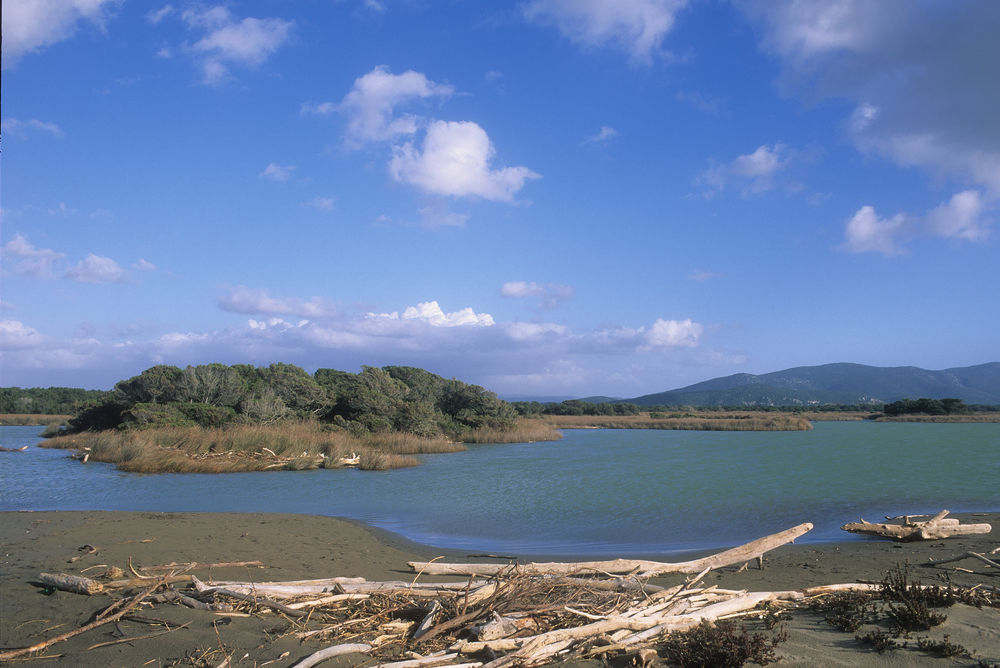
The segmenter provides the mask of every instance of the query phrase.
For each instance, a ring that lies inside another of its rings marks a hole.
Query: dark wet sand
[[[104,570],[96,565],[114,565],[124,568],[130,556],[136,565],[261,560],[267,568],[244,567],[195,572],[201,579],[273,581],[359,575],[371,580],[412,579],[405,563],[444,555],[464,562],[466,553],[422,546],[354,522],[318,516],[263,514],[80,512],[21,512],[0,514],[0,648],[24,647],[82,625],[111,601],[103,595],[91,597],[62,592],[47,595],[30,583],[40,572],[96,574]],[[167,635],[88,650],[92,645],[126,636],[142,636],[163,629],[130,621],[106,625],[49,648],[44,654],[55,657],[30,661],[31,665],[96,666],[153,666],[192,665],[192,658],[205,657],[204,665],[218,665],[223,654],[205,655],[222,644],[231,655],[233,666],[287,666],[324,646],[318,642],[303,642],[284,636],[288,623],[275,615],[227,618],[164,603],[142,614],[177,625],[190,622],[190,626]],[[1000,546],[1000,514],[954,515],[964,522],[989,522],[995,527],[990,535],[929,542],[899,544],[875,539],[785,546],[766,555],[763,570],[727,568],[708,574],[705,583],[754,591],[778,590],[862,580],[879,581],[886,570],[908,561],[913,575],[930,584],[944,571],[916,566],[932,559],[944,559],[970,551],[989,552]],[[931,658],[912,649],[879,655],[866,650],[851,634],[841,634],[811,613],[797,613],[788,625],[790,640],[779,647],[783,666],[844,666],[977,665],[973,662]],[[956,606],[945,611],[949,619],[929,635],[938,639],[946,632],[952,641],[973,650],[988,665],[1000,662],[1000,610]],[[951,572],[954,583],[1000,585],[1000,578]],[[956,565],[982,572],[990,570],[982,563],[970,559]],[[70,562],[86,544],[98,547],[98,552]],[[662,559],[675,562],[692,556],[673,556]]]

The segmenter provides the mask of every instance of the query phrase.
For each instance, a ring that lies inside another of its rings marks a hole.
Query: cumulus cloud
[[[327,318],[339,315],[339,308],[333,301],[320,297],[313,297],[307,300],[285,297],[272,297],[267,289],[254,289],[244,286],[236,286],[230,290],[229,294],[217,298],[217,304],[221,310],[236,313],[262,315],[290,315],[308,318]]]
[[[693,347],[697,346],[704,329],[702,325],[689,319],[681,320],[671,320],[657,319],[646,333],[646,340],[649,346],[656,348],[673,347]]]
[[[715,191],[720,191],[732,186],[739,187],[745,196],[765,192],[775,187],[778,174],[787,168],[792,159],[793,153],[787,146],[779,142],[772,145],[761,145],[751,153],[740,155],[728,163],[711,167],[698,177],[697,182],[709,186]]]
[[[531,298],[536,299],[540,307],[548,309],[555,308],[562,302],[573,297],[575,290],[570,286],[554,283],[541,284],[533,282],[517,281],[503,283],[500,292],[502,296],[514,298]]]
[[[318,196],[302,204],[305,206],[320,211],[329,212],[334,210],[337,201],[331,197]]]
[[[992,220],[987,214],[984,199],[980,192],[973,190],[961,191],[922,216],[912,216],[900,213],[890,218],[879,218],[872,206],[862,206],[845,225],[845,248],[853,252],[877,252],[890,257],[904,253],[906,244],[916,239],[942,238],[973,242],[981,242],[989,237]]]
[[[861,150],[879,154],[897,164],[922,168],[932,174],[986,189],[992,197],[1000,196],[1000,89],[996,85],[996,62],[1000,62],[1000,45],[995,28],[1000,22],[1000,4],[987,0],[971,0],[958,6],[951,3],[914,3],[907,0],[747,0],[740,5],[761,25],[762,47],[781,58],[784,89],[812,100],[827,98],[852,101],[855,109],[844,122],[850,137]]]
[[[899,255],[902,251],[900,244],[900,237],[906,232],[907,224],[907,219],[902,213],[890,218],[880,218],[875,212],[874,207],[866,205],[857,211],[847,223],[845,232],[847,249],[853,252],[877,252],[889,256]]]
[[[297,169],[295,165],[281,165],[273,162],[268,164],[266,168],[258,175],[261,178],[277,182],[286,182],[291,179]]]
[[[13,266],[13,270],[16,274],[44,278],[52,278],[55,263],[64,258],[65,254],[50,249],[36,248],[23,235],[17,234],[2,247],[5,266]]]
[[[611,47],[627,52],[635,62],[650,63],[653,55],[661,50],[663,40],[673,27],[676,15],[686,4],[686,0],[617,0],[613,3],[602,0],[532,0],[523,6],[524,15],[528,20],[544,25],[553,26],[574,43],[587,47]]]
[[[971,241],[983,241],[989,236],[991,221],[984,214],[986,206],[980,191],[967,190],[956,194],[947,202],[940,205],[927,214],[926,221],[929,234],[946,238],[956,238]]]
[[[422,146],[418,149],[410,142],[396,147],[389,166],[390,173],[397,181],[411,184],[430,194],[455,197],[474,196],[489,200],[510,202],[527,180],[541,177],[527,167],[509,167],[494,169],[491,165],[496,152],[486,132],[477,124],[469,121],[461,122],[435,121],[428,127]]]
[[[66,277],[77,282],[93,284],[119,282],[124,279],[125,273],[121,266],[113,259],[89,253],[85,258],[65,272]]]
[[[19,136],[24,136],[30,131],[39,131],[49,134],[54,137],[61,138],[64,134],[60,127],[54,123],[41,121],[36,119],[31,119],[23,121],[15,118],[6,118],[0,124],[0,129],[5,134]]]
[[[261,65],[290,39],[295,25],[293,21],[276,18],[237,18],[224,6],[194,8],[183,11],[180,16],[190,29],[198,31],[203,35],[192,44],[185,45],[185,50],[197,60],[202,70],[204,83],[212,85],[221,83],[230,77],[230,66],[256,67]],[[172,13],[168,11],[161,19]]]
[[[414,134],[420,125],[421,118],[409,113],[395,114],[396,108],[412,100],[434,98],[447,98],[454,93],[453,87],[431,81],[423,74],[410,70],[400,74],[393,74],[384,66],[378,66],[368,73],[356,79],[351,89],[338,107],[348,116],[347,142],[349,146],[358,147],[368,141],[390,141],[402,136]],[[330,102],[317,105],[304,106],[302,110],[311,113],[327,113],[333,108]]]
[[[3,68],[13,67],[24,54],[40,51],[73,35],[80,24],[86,22],[102,28],[111,11],[120,4],[122,0],[10,0],[2,4],[2,20],[3,28],[2,51]]]
[[[490,327],[496,324],[493,318],[489,313],[477,313],[470,307],[466,307],[458,311],[450,313],[444,313],[437,301],[430,301],[407,307],[401,317],[398,312],[386,313],[369,313],[368,317],[375,320],[396,320],[424,322],[435,327]]]

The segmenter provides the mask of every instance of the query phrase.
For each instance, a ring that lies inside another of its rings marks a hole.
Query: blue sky
[[[156,363],[288,363],[356,371],[363,365],[410,364],[488,387],[505,396],[638,396],[724,375],[843,361],[938,369],[1000,360],[996,222],[1000,215],[1000,3],[927,1],[524,0],[520,2],[327,0],[163,4],[130,0],[24,0],[3,3],[2,280],[0,319],[2,385],[107,387]]]

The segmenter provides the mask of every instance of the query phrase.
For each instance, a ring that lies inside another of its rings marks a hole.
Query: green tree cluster
[[[472,429],[487,428],[507,431],[518,417],[513,407],[482,387],[444,378],[419,368],[397,366],[365,367],[357,374],[331,369],[320,369],[313,375],[294,365],[277,363],[265,366],[209,364],[182,368],[165,365],[153,366],[139,375],[117,383],[112,391],[84,405],[69,423],[69,431],[145,428],[159,426],[192,426],[215,427],[237,423],[266,424],[289,419],[314,419],[356,433],[401,431],[429,437],[445,435],[455,438]]]
[[[97,400],[106,393],[102,391],[63,387],[32,388],[5,387],[0,389],[0,413],[66,415],[74,413],[84,402]]]

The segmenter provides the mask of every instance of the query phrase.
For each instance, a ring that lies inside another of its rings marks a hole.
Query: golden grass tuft
[[[58,425],[64,423],[73,416],[68,415],[46,414],[32,414],[4,413],[0,415],[0,426],[39,426]]]

